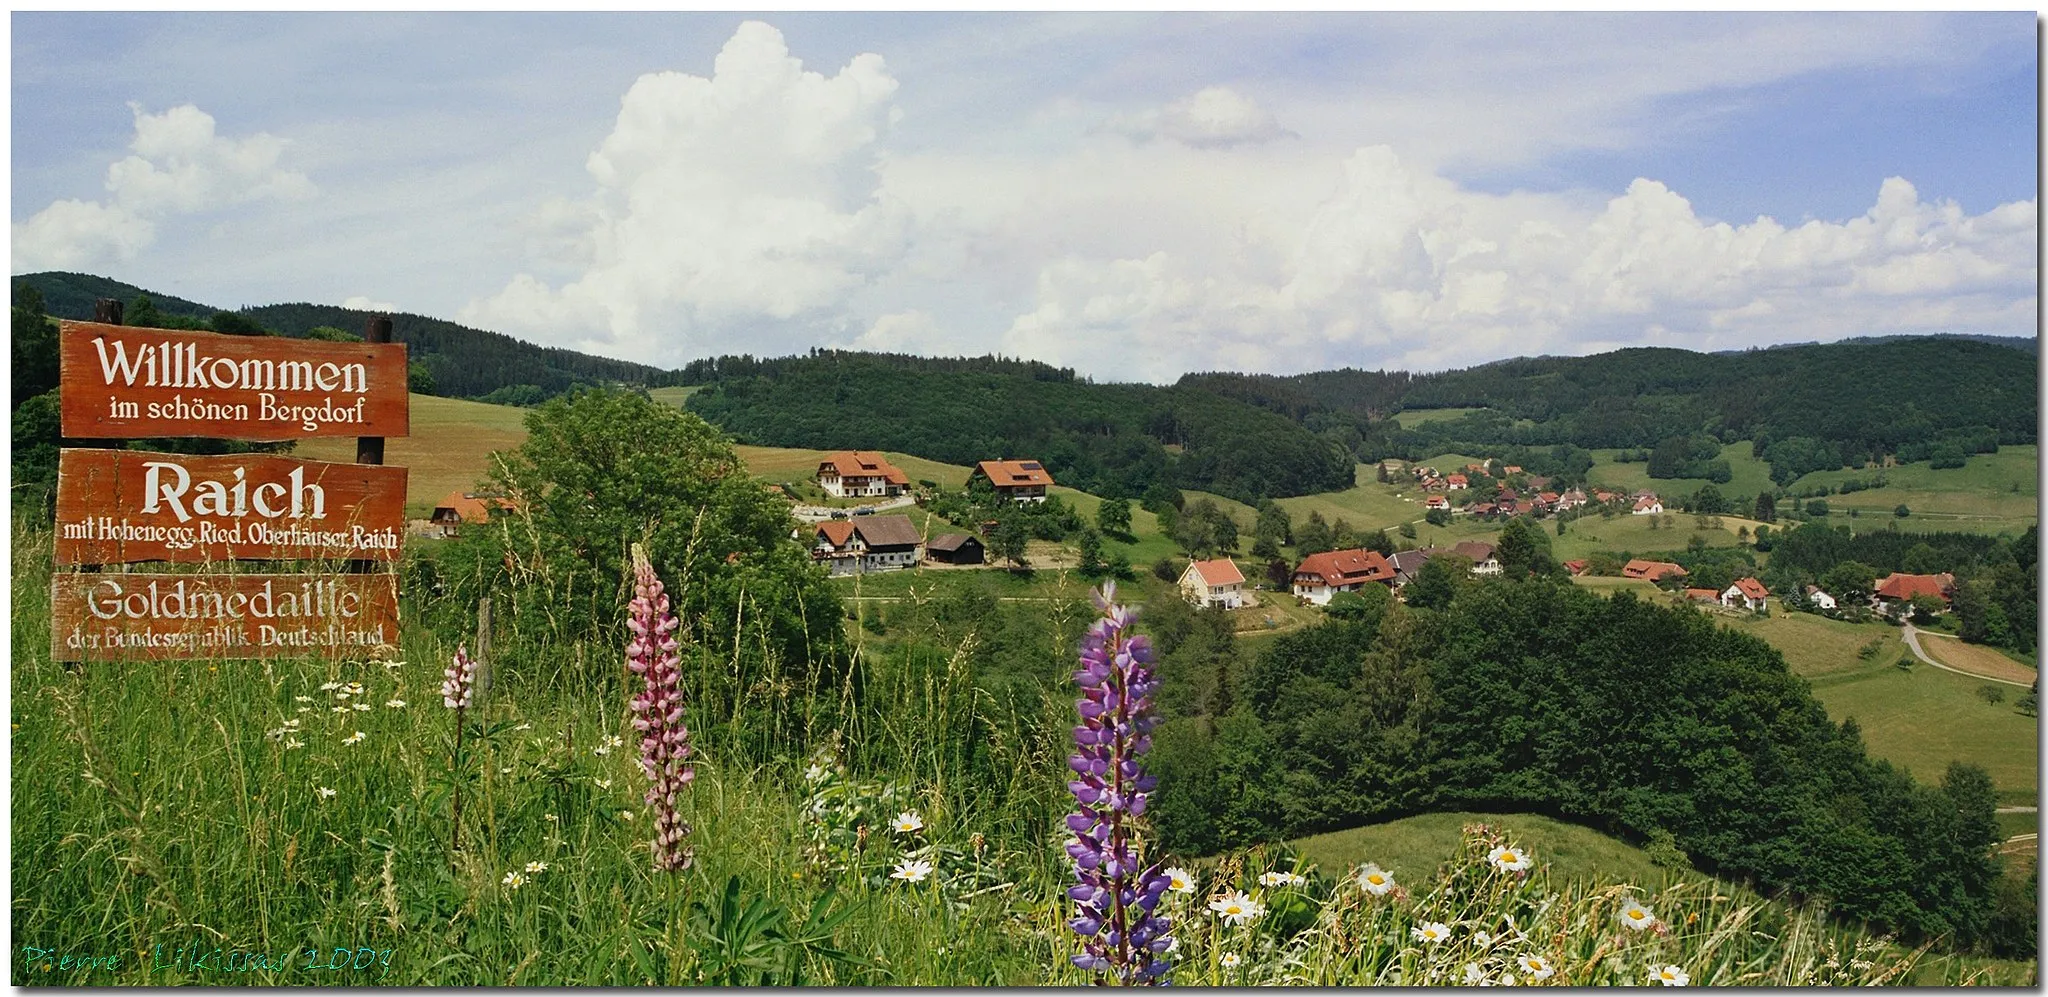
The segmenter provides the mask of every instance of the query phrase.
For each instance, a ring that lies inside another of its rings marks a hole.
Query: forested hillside
[[[1210,392],[1136,384],[1097,384],[1076,378],[1072,370],[1000,358],[934,359],[897,355],[815,351],[811,355],[770,360],[728,356],[691,364],[682,372],[685,383],[704,386],[690,397],[687,406],[744,442],[778,446],[894,450],[963,465],[1000,457],[1041,459],[1059,482],[1089,491],[1136,498],[1157,484],[1209,490],[1239,499],[1290,496],[1351,486],[1354,462],[1343,448],[1279,414]]]
[[[410,359],[423,365],[431,377],[431,394],[531,405],[581,384],[621,383],[654,386],[671,383],[672,374],[655,367],[527,343],[510,336],[407,313],[392,314],[394,340],[408,345]],[[101,277],[74,273],[50,272],[14,276],[14,287],[31,286],[40,291],[46,312],[56,318],[91,319],[97,299],[111,297],[129,306],[128,324],[154,324],[135,314],[141,298],[170,325],[201,327],[226,310],[153,292]],[[226,313],[270,332],[299,338],[321,326],[359,335],[372,313],[335,306],[298,303],[261,306]]]

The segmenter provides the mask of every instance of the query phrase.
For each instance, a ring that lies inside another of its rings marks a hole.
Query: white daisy
[[[517,871],[507,873],[501,882],[505,886],[515,891],[527,882],[527,877]]]
[[[1652,974],[1652,980],[1668,987],[1680,987],[1689,985],[1689,975],[1676,965],[1666,965]]]
[[[634,811],[622,809],[618,813],[618,817],[622,820],[627,821],[631,821],[635,819],[636,815]]]
[[[288,750],[306,747],[304,742],[295,738],[288,738],[284,743],[284,748]]]
[[[1411,935],[1415,940],[1431,944],[1439,943],[1449,938],[1451,933],[1448,926],[1440,922],[1424,922],[1411,929]]]
[[[1533,860],[1525,851],[1510,847],[1496,846],[1488,853],[1488,861],[1501,871],[1523,871],[1533,866]]]
[[[1229,925],[1241,925],[1257,919],[1265,913],[1266,907],[1241,891],[1234,891],[1211,900],[1208,908]]]
[[[319,688],[322,691],[332,691],[341,688],[341,683],[337,681],[330,681],[322,684]]]
[[[530,722],[522,722],[521,724],[512,729],[515,731],[519,731],[530,730],[532,726]]]
[[[1642,931],[1654,925],[1657,919],[1651,909],[1643,905],[1631,897],[1624,900],[1623,904],[1617,916],[1621,923],[1636,931]]]
[[[890,878],[902,880],[912,883],[917,883],[921,882],[930,876],[934,868],[930,861],[905,859],[893,868]]]
[[[599,788],[609,790],[612,786],[614,782],[611,778],[593,780],[594,784]]]
[[[1276,887],[1298,885],[1305,882],[1305,877],[1291,872],[1269,871],[1261,875],[1259,881],[1261,886]]]
[[[388,708],[395,709],[402,709],[408,706],[407,702],[401,699],[395,698],[387,701],[384,705]]]
[[[1168,889],[1174,892],[1185,894],[1192,893],[1195,888],[1194,878],[1189,871],[1181,867],[1169,867],[1163,871],[1168,880]]]
[[[548,863],[541,861],[532,861],[525,864],[524,871],[528,873],[539,873],[544,872],[549,868]]]
[[[337,705],[330,708],[330,711],[336,713],[345,713],[350,711],[346,705]]]
[[[359,730],[354,732],[351,736],[343,739],[342,744],[351,746],[362,742],[367,736],[365,732]]]
[[[815,783],[824,779],[827,771],[821,764],[813,763],[806,768],[804,776],[806,781]]]
[[[1362,889],[1369,894],[1376,896],[1384,895],[1391,891],[1395,885],[1393,877],[1375,864],[1368,864],[1358,873],[1358,882]]]
[[[1241,961],[1241,957],[1238,953],[1232,952],[1227,952],[1222,955],[1220,959],[1221,966],[1225,968],[1234,968],[1240,965]]]
[[[351,708],[356,711],[361,711],[365,712],[369,711],[373,708],[367,703],[358,702],[351,705]]]
[[[1520,966],[1531,978],[1540,980],[1547,978],[1553,974],[1554,968],[1547,960],[1540,956],[1531,954],[1519,956],[1516,961]]]
[[[316,788],[316,793],[321,800],[330,799],[337,795],[337,791],[324,786]]]
[[[309,703],[313,701],[313,697],[302,695],[294,695],[293,700],[300,703]]]
[[[924,823],[920,814],[915,810],[900,812],[892,822],[892,828],[898,833],[907,834],[916,832],[924,828]]]

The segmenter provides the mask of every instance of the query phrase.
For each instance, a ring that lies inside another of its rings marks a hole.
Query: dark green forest
[[[900,355],[816,351],[806,356],[763,360],[732,356],[692,363],[683,370],[684,383],[704,386],[688,402],[689,408],[746,443],[829,449],[858,447],[906,452],[961,465],[998,457],[1042,460],[1058,482],[1107,496],[1137,498],[1156,485],[1209,490],[1246,501],[1346,488],[1353,482],[1353,459],[1341,446],[1282,415],[1202,390],[1134,384],[1097,384],[1076,377],[1073,370],[1004,358],[934,359]]]
[[[1161,788],[1157,818],[1170,847],[1200,852],[1439,810],[1528,810],[1586,823],[1641,842],[1666,835],[1701,867],[1800,895],[1826,897],[1837,912],[1928,937],[1948,935],[1967,944],[1986,929],[1997,872],[1988,850],[1998,839],[1990,779],[1981,769],[1953,765],[1939,787],[1922,785],[1888,763],[1869,759],[1853,723],[1836,726],[1771,646],[1688,608],[1665,608],[1622,593],[1609,599],[1565,583],[1461,580],[1454,598],[1437,610],[1403,606],[1377,590],[1353,616],[1277,637],[1233,677],[1231,635],[1203,621],[1209,614],[1159,607],[1170,720],[1156,736]]]
[[[407,344],[410,359],[425,369],[431,394],[477,399],[504,390],[501,400],[533,405],[580,385],[619,383],[658,386],[674,382],[672,373],[654,367],[527,343],[510,336],[407,313],[392,314],[394,341]],[[290,337],[304,337],[323,327],[359,335],[373,313],[333,306],[300,303],[271,305],[230,311],[152,292],[101,277],[72,273],[52,272],[14,276],[14,287],[32,286],[40,293],[46,313],[55,318],[92,319],[96,300],[109,297],[129,305],[124,323],[179,328],[218,328],[221,315],[233,316],[254,328]],[[151,314],[138,313],[137,299],[147,297]]]

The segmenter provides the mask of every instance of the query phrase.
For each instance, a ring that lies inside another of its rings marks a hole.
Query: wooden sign
[[[60,322],[61,434],[73,438],[205,437],[267,441],[326,436],[401,437],[408,435],[407,358],[403,344],[344,343],[161,330],[72,321]]]
[[[143,561],[202,562],[241,559],[347,559],[389,561],[399,558],[403,536],[407,470],[402,467],[328,463],[265,455],[195,456],[134,451],[66,448],[61,452],[57,495],[55,560],[58,565],[121,563]]]
[[[389,574],[212,575],[59,573],[53,581],[52,640],[55,660],[112,660],[221,659],[316,655],[332,657],[367,653],[376,646],[398,642],[397,576]]]

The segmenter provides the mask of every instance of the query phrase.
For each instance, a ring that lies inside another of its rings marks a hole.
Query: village
[[[996,520],[976,522],[973,530],[922,531],[910,516],[887,510],[927,505],[930,493],[879,451],[845,450],[822,455],[810,480],[824,500],[853,505],[809,504],[782,485],[766,486],[789,500],[800,527],[791,535],[832,578],[920,569],[1005,568],[988,548]],[[1398,596],[1417,580],[1425,563],[1442,558],[1474,577],[1499,576],[1503,570],[1495,543],[1474,539],[1384,553],[1360,547],[1311,553],[1295,561],[1284,582],[1253,583],[1240,562],[1229,557],[1190,558],[1174,584],[1184,599],[1196,607],[1248,611],[1275,597],[1297,606],[1327,609],[1336,597],[1378,585]],[[1537,520],[1604,509],[1616,515],[1659,516],[1666,512],[1660,496],[1646,488],[1630,492],[1573,486],[1553,491],[1551,479],[1496,460],[1468,463],[1456,472],[1386,459],[1374,467],[1380,483],[1418,485],[1432,522],[1458,515],[1489,523],[1522,517]],[[1791,597],[1792,608],[1831,617],[1860,612],[1892,619],[1935,616],[1953,602],[1956,584],[1952,575],[1892,573],[1876,581],[1864,598],[1839,597],[1811,583]],[[1744,575],[1722,589],[1690,586],[1686,568],[1674,562],[1631,558],[1619,567],[1620,579],[1648,582],[1677,600],[1733,613],[1768,614],[1774,594],[1756,577]],[[974,465],[968,480],[987,486],[1000,501],[1044,504],[1056,482],[1041,461],[1027,459],[992,459]],[[463,524],[488,522],[493,515],[516,509],[508,499],[456,490],[437,503],[429,519],[414,522],[414,535],[430,538],[453,537]],[[1562,562],[1568,574],[1579,578],[1595,570],[1585,558]]]

